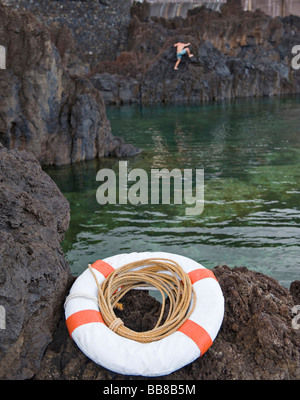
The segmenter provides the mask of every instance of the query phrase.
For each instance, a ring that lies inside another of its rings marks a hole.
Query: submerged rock
[[[70,270],[60,246],[61,241],[69,225],[70,215],[69,204],[50,177],[44,173],[35,157],[26,151],[8,150],[0,144],[0,301],[0,305],[5,308],[6,329],[0,329],[0,379],[26,379],[30,378],[39,371],[41,360],[46,347],[52,339],[52,335],[61,316],[61,309],[67,288],[72,281]]]
[[[213,269],[222,289],[225,300],[225,313],[223,323],[219,333],[214,343],[204,355],[190,364],[167,376],[150,379],[185,380],[217,380],[244,379],[267,380],[300,379],[300,330],[293,329],[292,324],[294,302],[291,293],[274,279],[260,273],[254,272],[244,268],[230,268],[226,266],[219,266]],[[34,379],[78,379],[82,380],[99,379],[117,380],[132,378],[137,378],[114,373],[94,363],[83,354],[69,336],[64,319],[62,319],[52,341],[45,352],[40,371],[35,375]],[[118,313],[119,317],[123,319],[125,325],[137,331],[152,329],[159,314],[159,303],[144,291],[131,291],[122,300],[123,310]]]
[[[0,142],[9,149],[25,149],[33,153],[37,158],[39,162],[45,165],[62,165],[109,155],[114,153],[113,144],[115,139],[111,131],[110,123],[106,116],[105,104],[99,91],[86,78],[68,74],[66,65],[71,71],[80,72],[84,66],[80,64],[76,69],[76,54],[71,55],[77,47],[73,44],[68,46],[68,41],[65,36],[70,37],[70,31],[51,28],[51,33],[48,28],[36,20],[32,14],[25,12],[18,12],[0,3],[0,30],[1,44],[7,48],[7,70],[1,70],[0,79]],[[53,41],[58,45],[59,49],[54,45]],[[124,149],[124,155],[128,155]]]

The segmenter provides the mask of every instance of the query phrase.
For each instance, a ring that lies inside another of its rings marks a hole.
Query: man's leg
[[[181,60],[181,58],[178,58],[176,63],[174,67],[175,70],[179,69],[178,68],[178,66]]]
[[[190,48],[186,48],[187,53],[189,57],[189,58],[193,57],[193,53],[192,55],[189,49]]]

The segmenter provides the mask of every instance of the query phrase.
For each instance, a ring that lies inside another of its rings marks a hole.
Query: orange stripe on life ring
[[[104,323],[104,321],[100,312],[96,310],[92,310],[88,309],[90,310],[84,310],[76,312],[69,316],[66,321],[67,328],[69,332],[70,336],[71,336],[73,332],[77,327],[90,323],[97,322]]]
[[[193,340],[199,348],[200,350],[200,356],[202,356],[208,349],[212,344],[213,342],[210,336],[206,330],[192,320],[188,319],[182,325],[178,330],[179,331],[183,333]]]
[[[101,273],[102,273],[105,278],[111,273],[115,270],[113,267],[104,261],[102,260],[98,260],[91,265],[93,269],[95,269]]]
[[[217,280],[215,276],[211,270],[204,268],[199,268],[201,269],[197,269],[190,272],[188,274],[191,280],[192,284],[193,284],[196,282],[205,278],[213,278],[216,280]]]

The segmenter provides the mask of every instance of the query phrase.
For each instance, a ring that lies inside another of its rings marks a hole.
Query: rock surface
[[[294,305],[291,293],[274,279],[259,273],[241,267],[231,269],[226,266],[218,266],[213,270],[221,286],[225,299],[225,314],[222,326],[218,335],[212,346],[201,358],[167,376],[150,379],[183,380],[197,380],[213,379],[223,380],[244,379],[265,380],[300,379],[300,331],[292,328],[292,309]],[[35,375],[34,379],[107,380],[138,379],[141,377],[133,377],[117,374],[107,370],[89,360],[69,337],[64,320],[62,318],[52,341],[45,352],[40,371]],[[158,316],[159,303],[142,290],[135,293],[129,293],[123,301],[123,310],[118,313],[126,325],[135,330],[149,330]]]
[[[92,64],[100,60],[114,60],[117,55],[126,48],[128,26],[130,22],[130,18],[131,0],[70,0],[51,1],[47,0],[2,0],[4,4],[9,5],[14,8],[20,10],[27,10],[31,12],[42,22],[51,27],[52,24],[58,25],[62,29],[68,28],[76,39],[85,60]]]
[[[70,270],[60,246],[63,236],[69,225],[70,215],[69,204],[63,196],[56,185],[47,174],[43,172],[36,158],[28,152],[13,150],[9,151],[0,144],[0,301],[0,305],[4,307],[6,316],[6,329],[0,329],[0,379],[28,379],[37,373],[45,349],[51,340],[52,336],[62,312],[60,312],[67,288],[72,281]]]
[[[297,281],[292,282],[290,288],[291,293],[293,297],[295,304],[300,305],[300,282],[299,280],[295,280]]]
[[[67,65],[74,70],[74,59],[76,64],[77,54],[70,55],[76,47],[66,46],[66,40],[62,41],[62,33],[52,27],[51,32],[31,14],[27,12],[18,12],[0,3],[0,35],[2,43],[7,49],[7,70],[1,70],[0,79],[0,141],[8,148],[26,149],[34,154],[40,163],[47,165],[62,165],[114,154],[116,141],[111,131],[111,127],[106,115],[105,104],[99,91],[95,89],[88,79],[77,76],[70,76],[65,67]],[[51,40],[52,38],[59,47],[59,51]],[[127,155],[125,146],[121,154]]]
[[[128,50],[120,55],[115,62],[101,62],[92,72],[91,81],[102,93],[107,103],[119,104],[140,102],[144,104],[162,102],[197,102],[255,96],[270,96],[300,93],[300,76],[291,66],[291,48],[300,42],[300,18],[293,16],[282,18],[272,18],[259,11],[253,12],[244,12],[232,3],[222,7],[222,13],[211,11],[204,8],[198,8],[191,11],[186,19],[178,18],[167,20],[160,18],[149,19],[140,10],[133,15],[128,34]],[[174,71],[176,53],[173,44],[179,41],[191,44],[190,48],[194,56],[190,60],[185,54],[177,71]]]

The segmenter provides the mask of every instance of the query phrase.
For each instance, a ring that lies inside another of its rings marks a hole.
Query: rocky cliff
[[[300,93],[300,74],[291,67],[291,50],[294,44],[300,43],[300,18],[293,16],[282,18],[272,18],[259,11],[253,12],[246,12],[232,4],[223,5],[221,13],[201,8],[190,11],[187,19],[177,18],[168,20],[161,18],[149,18],[147,8],[140,4],[138,9],[133,9],[133,18],[129,28],[128,51],[120,55],[115,62],[101,63],[93,71],[90,78],[95,87],[101,91],[106,102],[117,104],[136,102],[146,103],[167,102],[196,102],[254,96],[269,96]],[[173,44],[179,41],[191,44],[190,48],[195,57],[190,59],[184,55],[178,71],[173,70],[176,60],[176,52]]]
[[[8,148],[25,149],[33,153],[43,165],[56,165],[67,164],[83,160],[88,160],[98,157],[119,154],[132,155],[138,151],[132,146],[124,146],[123,140],[112,135],[110,124],[106,116],[105,105],[101,95],[87,79],[75,75],[71,76],[67,70],[66,65],[78,64],[80,70],[80,63],[74,42],[72,52],[68,51],[72,42],[70,34],[68,40],[64,42],[60,39],[62,35],[52,27],[51,31],[42,24],[31,14],[27,12],[18,12],[0,3],[0,32],[1,44],[7,48],[7,70],[1,70],[0,79],[0,141]]]

